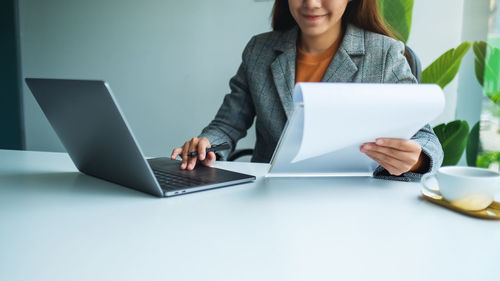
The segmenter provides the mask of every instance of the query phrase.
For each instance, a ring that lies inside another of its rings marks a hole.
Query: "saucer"
[[[482,210],[476,211],[472,211],[463,209],[455,206],[446,200],[440,195],[429,191],[423,188],[421,190],[422,194],[425,199],[433,203],[444,207],[463,214],[474,217],[488,219],[500,219],[500,202],[494,202],[486,208]],[[440,190],[437,187],[436,190]]]

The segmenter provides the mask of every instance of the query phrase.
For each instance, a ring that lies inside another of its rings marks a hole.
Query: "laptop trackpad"
[[[236,181],[244,179],[255,179],[255,177],[253,176],[216,168],[201,165],[197,165],[195,169],[191,170],[181,170],[180,167],[181,161],[177,160],[173,160],[167,157],[161,157],[159,158],[148,159],[148,162],[153,170],[165,171],[173,174],[190,178],[194,178],[206,184],[222,183],[227,182]]]

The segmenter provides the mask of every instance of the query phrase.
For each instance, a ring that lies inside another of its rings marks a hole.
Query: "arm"
[[[229,82],[231,92],[225,96],[224,100],[215,117],[208,126],[204,128],[198,138],[207,138],[212,145],[228,142],[232,148],[218,153],[224,160],[234,148],[237,141],[245,136],[249,127],[252,125],[255,114],[254,105],[249,90],[247,76],[247,60],[255,44],[255,40],[253,37],[245,48],[242,57],[242,63],[239,68],[236,75]]]
[[[419,165],[411,168],[399,175],[394,175],[380,165],[374,172],[374,177],[394,180],[407,181],[412,181],[419,180],[424,173],[436,170],[441,166],[443,158],[443,153],[441,145],[430,125],[426,125],[416,133],[410,140],[417,142],[420,147],[420,154],[417,161]],[[388,51],[384,67],[384,74],[383,83],[418,83],[412,74],[406,59],[403,54],[404,50],[404,45],[400,42],[392,43]]]
[[[246,47],[243,53],[243,60],[236,74],[230,81],[230,85],[231,93],[225,96],[224,100],[215,117],[208,126],[204,128],[199,136],[188,141],[181,147],[176,148],[172,151],[171,160],[181,156],[182,158],[181,169],[186,169],[190,170],[194,169],[197,163],[209,166],[215,162],[216,156],[214,152],[205,153],[205,149],[224,142],[230,143],[230,149],[216,153],[223,159],[233,150],[237,141],[246,135],[247,129],[252,125],[255,114],[253,102],[249,92],[247,80],[246,62],[256,41],[253,37]],[[194,151],[198,151],[198,157],[189,157],[188,153]]]

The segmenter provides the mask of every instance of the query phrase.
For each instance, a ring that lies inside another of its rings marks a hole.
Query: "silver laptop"
[[[108,84],[103,81],[48,79],[26,78],[26,82],[42,110],[64,146],[72,160],[80,172],[137,190],[161,197],[167,197],[248,182],[255,180],[255,176],[199,165],[193,170],[180,170],[180,161],[166,157],[150,159],[145,159],[132,133],[115,100]]]

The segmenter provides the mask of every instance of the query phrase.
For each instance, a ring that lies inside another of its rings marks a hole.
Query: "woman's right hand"
[[[214,152],[205,153],[206,149],[211,147],[210,141],[207,138],[203,137],[201,138],[193,138],[185,143],[182,147],[177,148],[172,151],[171,159],[174,160],[180,155],[182,158],[182,162],[180,168],[183,170],[187,169],[189,170],[193,170],[198,162],[206,166],[210,166],[216,161],[216,156]],[[188,153],[198,151],[198,157],[192,157],[188,156]]]

